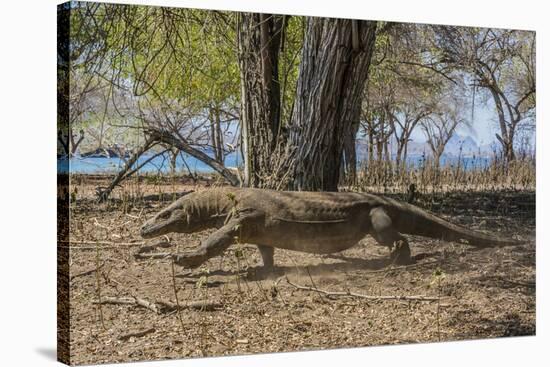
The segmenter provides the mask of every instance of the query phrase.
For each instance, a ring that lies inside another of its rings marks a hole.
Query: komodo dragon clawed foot
[[[383,208],[376,208],[371,210],[370,215],[372,226],[371,234],[376,241],[381,245],[386,246],[390,249],[390,259],[391,263],[403,265],[412,263],[411,252],[408,242],[405,237],[398,232],[395,227],[391,218]]]
[[[390,249],[390,259],[391,263],[402,265],[406,265],[414,263],[414,259],[411,257],[411,253],[409,245],[406,240],[399,240],[394,243],[394,247]]]
[[[188,268],[194,268],[198,267],[207,260],[207,256],[205,251],[191,251],[189,252],[185,252],[176,254],[173,256],[175,264]]]

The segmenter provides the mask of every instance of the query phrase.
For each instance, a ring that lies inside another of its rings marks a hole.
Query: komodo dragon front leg
[[[379,244],[386,246],[390,249],[390,260],[395,263],[402,264],[407,264],[412,262],[410,248],[407,239],[403,236],[395,229],[389,216],[381,206],[370,210],[370,216],[372,228],[370,233]]]
[[[256,222],[262,214],[251,211],[247,211],[244,213],[238,213],[224,225],[213,233],[195,250],[179,253],[174,255],[174,262],[181,266],[193,268],[197,267],[209,259],[220,254],[230,246],[235,243],[237,238],[244,241],[256,227]]]

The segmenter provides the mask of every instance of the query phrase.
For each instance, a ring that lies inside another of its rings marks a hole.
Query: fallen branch
[[[135,297],[123,297],[119,298],[115,297],[105,297],[98,301],[93,301],[94,304],[104,304],[127,305],[137,305],[148,309],[156,313],[160,313],[158,307],[153,303],[151,303],[143,299]]]
[[[213,301],[208,301],[190,301],[179,305],[179,310],[188,309],[193,309],[203,311],[211,311],[219,309],[222,307],[221,303]],[[169,312],[178,310],[178,305],[165,301],[158,301],[157,303],[160,307],[162,312]]]
[[[155,303],[152,303],[144,299],[134,297],[135,301],[136,304],[144,308],[150,309],[152,311],[158,314],[159,313],[160,313],[159,309]]]
[[[418,263],[406,265],[392,266],[380,269],[374,270],[364,270],[363,273],[371,274],[376,273],[383,273],[408,269],[420,267],[437,264],[441,263],[441,260],[432,260],[434,261],[429,261],[422,263]]]
[[[155,328],[151,328],[141,331],[133,332],[125,334],[122,335],[117,338],[122,341],[130,339],[132,337],[141,337],[146,335],[155,331]]]
[[[68,248],[72,250],[94,250],[100,245],[100,249],[111,248],[126,247],[130,247],[141,246],[145,244],[145,242],[124,242],[102,241],[86,241],[62,240],[58,243],[66,243],[70,246],[57,246],[60,248]],[[96,246],[71,246],[70,244],[94,245]]]
[[[221,303],[212,301],[190,301],[183,304],[177,305],[167,301],[150,302],[146,300],[136,297],[102,297],[101,302],[97,301],[93,301],[94,304],[132,305],[136,305],[150,310],[157,314],[167,313],[178,310],[189,309],[194,309],[202,311],[212,311],[222,307]]]
[[[214,280],[209,280],[203,285],[209,288],[212,287],[217,287],[225,284],[225,282]],[[195,278],[184,278],[181,280],[185,283],[189,284],[196,285],[198,280]],[[180,277],[182,276],[177,276]]]
[[[142,245],[146,243],[142,241],[138,242],[126,242],[106,241],[89,241],[69,240],[59,240],[58,242],[62,243],[81,244],[98,244],[111,245],[115,244],[120,245],[133,246]]]
[[[140,252],[134,254],[134,256],[138,259],[164,259],[172,257],[174,255],[171,253],[149,253],[147,254],[139,253]]]
[[[211,167],[229,182],[233,186],[238,186],[240,183],[239,178],[230,170],[224,166],[223,162],[220,162],[212,158],[203,152],[193,147],[175,130],[175,135],[168,131],[167,131],[152,127],[154,123],[145,130],[149,135],[149,139],[172,146],[190,155]]]
[[[430,302],[439,300],[439,297],[429,297],[421,295],[407,296],[397,296],[393,295],[383,296],[366,295],[353,292],[349,291],[340,291],[342,292],[328,291],[324,290],[313,287],[298,285],[293,283],[286,277],[285,277],[288,284],[300,290],[311,291],[323,294],[328,296],[335,297],[354,297],[371,300],[394,300],[417,301],[426,301]]]

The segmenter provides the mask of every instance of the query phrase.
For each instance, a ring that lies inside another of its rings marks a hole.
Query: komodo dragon
[[[470,244],[478,247],[516,245],[520,242],[474,231],[446,221],[415,206],[385,197],[370,194],[346,192],[295,192],[245,188],[223,187],[191,193],[177,200],[150,219],[141,227],[141,237],[150,238],[173,232],[189,233],[211,228],[217,228],[198,249],[173,255],[176,264],[188,267],[197,267],[208,259],[221,253],[237,241],[257,245],[263,260],[264,270],[273,267],[274,247],[317,254],[325,254],[343,251],[357,244],[365,235],[370,234],[381,245],[389,247],[391,261],[398,263],[407,263],[411,261],[409,244],[401,233],[424,236],[449,241],[465,240]]]

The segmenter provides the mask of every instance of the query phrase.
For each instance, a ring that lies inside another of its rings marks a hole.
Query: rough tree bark
[[[84,139],[84,134],[85,136],[84,130],[81,129],[79,132],[79,136],[78,140],[75,140],[75,136],[72,131],[72,128],[69,128],[69,134],[71,145],[71,155],[73,156],[75,155],[80,144]]]
[[[223,137],[221,126],[221,121],[220,110],[218,106],[211,108],[210,110],[211,132],[211,136],[212,146],[214,154],[214,158],[220,162],[224,162]]]
[[[352,121],[351,127],[345,137],[344,142],[344,155],[345,173],[346,183],[350,185],[354,185],[357,180],[357,163],[356,142],[356,138],[360,124],[359,118],[358,120]],[[360,109],[360,105],[356,107]]]
[[[515,115],[511,108],[509,111],[509,123],[507,120],[504,111],[503,104],[501,94],[497,91],[497,87],[489,87],[489,89],[493,98],[497,111],[500,130],[500,134],[495,134],[495,136],[502,146],[504,156],[507,163],[515,160],[514,142],[515,132],[521,118],[520,114]]]
[[[285,25],[284,17],[279,15],[247,13],[240,13],[238,27],[238,52],[241,80],[241,110],[242,144],[244,163],[244,186],[259,186],[263,177],[270,174],[273,155],[280,131],[280,111],[281,103],[278,64],[281,41]]]
[[[374,133],[371,131],[369,131],[368,134],[368,165],[369,167],[373,164],[374,160],[374,144],[375,146],[374,139]]]
[[[315,190],[336,191],[339,179],[339,174],[345,137],[349,135],[352,123],[358,120],[360,110],[354,107],[361,105],[364,86],[367,78],[375,41],[376,22],[341,19],[318,18],[310,17],[307,21],[295,101],[290,126],[289,145],[296,159],[292,174],[291,188],[297,190]]]

